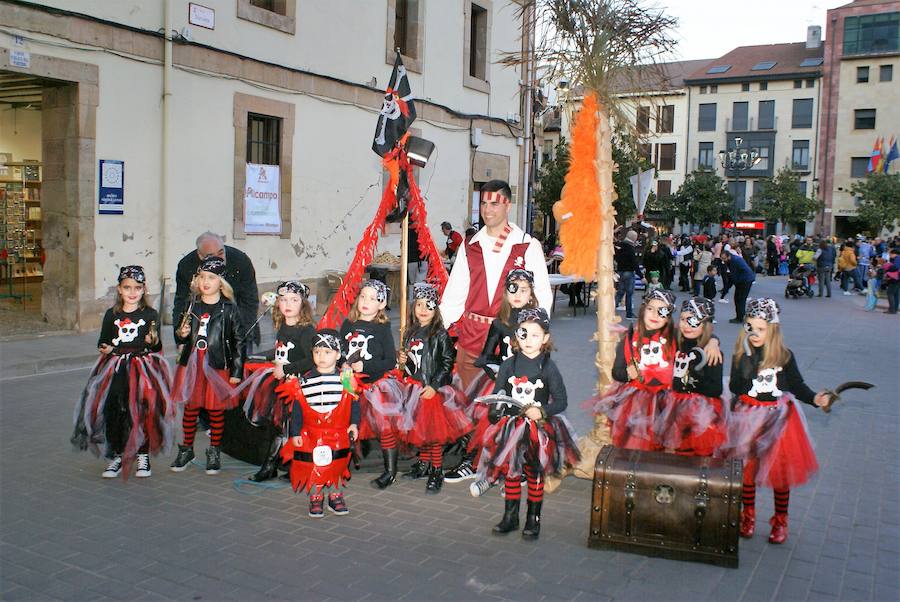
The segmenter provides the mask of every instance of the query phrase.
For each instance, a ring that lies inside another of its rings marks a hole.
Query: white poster
[[[281,195],[280,190],[280,167],[276,165],[264,165],[248,163],[246,171],[246,181],[244,199],[244,233],[249,234],[280,234],[282,229],[280,210]]]

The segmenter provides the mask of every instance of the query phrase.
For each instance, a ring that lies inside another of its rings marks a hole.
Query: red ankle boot
[[[755,531],[755,507],[744,507],[741,512],[740,529],[740,536],[744,538],[752,538]]]
[[[787,514],[780,514],[776,513],[770,520],[772,528],[768,541],[772,544],[781,544],[785,542],[788,536],[788,519]]]

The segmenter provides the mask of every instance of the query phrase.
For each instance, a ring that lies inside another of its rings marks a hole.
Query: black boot
[[[440,492],[444,479],[442,468],[431,467],[426,486],[426,494],[436,494]]]
[[[500,522],[492,528],[492,532],[497,535],[504,535],[517,529],[519,525],[519,520],[520,500],[507,500],[505,502],[505,508],[503,516]]]
[[[540,523],[542,502],[537,502],[527,501],[527,510],[526,523],[523,529],[522,534],[523,539],[535,540],[539,537],[540,531]]]
[[[396,477],[397,469],[398,451],[395,447],[391,449],[383,450],[384,468],[384,472],[378,477],[371,481],[372,486],[379,489],[384,489],[393,484]]]
[[[253,475],[249,477],[249,481],[260,482],[276,478],[278,474],[279,454],[281,446],[281,438],[276,436],[270,445],[269,451],[264,461],[257,472]]]
[[[431,464],[424,462],[420,459],[417,459],[415,463],[410,468],[410,470],[402,475],[403,479],[415,480],[427,477],[431,471]]]

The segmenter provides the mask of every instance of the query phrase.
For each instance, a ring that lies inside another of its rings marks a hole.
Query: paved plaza
[[[786,337],[809,384],[816,390],[855,378],[876,384],[870,392],[851,391],[829,416],[804,406],[822,467],[812,482],[791,493],[789,540],[781,547],[765,543],[773,504],[770,490],[758,493],[758,535],[740,545],[740,568],[733,569],[587,549],[590,482],[571,478],[545,500],[541,540],[527,543],[516,534],[495,538],[489,529],[501,516],[503,504],[495,489],[477,500],[469,496],[467,484],[445,484],[441,495],[425,497],[424,482],[399,482],[383,492],[368,487],[379,463],[372,454],[348,487],[349,516],[308,519],[306,499],[285,488],[235,487],[234,480],[248,474],[252,467],[231,463],[219,476],[205,476],[199,466],[179,474],[168,472],[169,457],[155,459],[151,479],[101,480],[104,463],[87,453],[75,453],[68,442],[74,404],[86,378],[96,334],[2,342],[0,378],[0,599],[356,600],[788,600],[897,600],[900,589],[900,504],[897,395],[900,324],[895,316],[862,311],[863,298],[839,296],[829,299],[781,300]],[[592,393],[595,314],[573,316],[561,297],[553,324],[557,362],[566,380],[570,399],[569,414],[581,434],[589,430],[590,420],[579,404]],[[719,304],[717,332],[729,357],[738,326],[727,323],[734,306]],[[761,278],[750,294],[783,297],[784,278]],[[201,453],[207,441],[201,435],[195,448]]]

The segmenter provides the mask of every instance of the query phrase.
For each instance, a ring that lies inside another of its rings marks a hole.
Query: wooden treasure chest
[[[607,444],[600,450],[596,461],[590,514],[589,547],[617,550],[682,560],[700,561],[733,568],[737,568],[742,476],[741,460],[728,460],[622,449]]]

